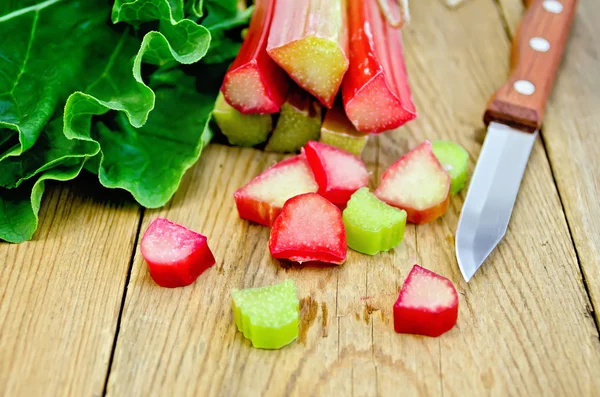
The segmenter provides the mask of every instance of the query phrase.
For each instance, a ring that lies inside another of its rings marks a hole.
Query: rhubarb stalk
[[[267,52],[288,74],[299,85],[319,99],[324,106],[331,108],[345,73],[348,67],[347,51],[346,0],[278,0],[276,6],[267,47]]]
[[[213,117],[220,130],[227,138],[230,144],[242,146],[253,146],[266,141],[269,134],[272,128],[272,116],[269,114],[244,114],[238,111],[227,103],[223,97],[222,93],[219,93],[213,112]]]
[[[266,151],[281,152],[296,152],[308,142],[312,140],[318,140],[321,124],[321,105],[307,93],[296,87],[291,89],[285,102],[282,106],[281,111],[274,130],[265,148]]]
[[[416,117],[416,111],[411,96],[404,59],[401,31],[387,22],[376,0],[349,0],[350,64],[342,89],[344,106],[349,119],[360,132],[377,133],[396,128]],[[400,15],[400,8],[396,0],[385,0],[391,12],[395,15]]]
[[[368,140],[368,134],[360,133],[349,120],[341,107],[336,106],[328,110],[325,116],[321,129],[320,142],[337,147],[341,149],[352,153],[358,156],[360,156]]]
[[[274,12],[275,0],[257,0],[247,35],[236,58],[225,76],[221,89],[227,102],[240,112],[246,114],[259,113],[263,114],[278,112],[285,99],[288,87],[287,76],[268,55],[266,51],[269,30]]]

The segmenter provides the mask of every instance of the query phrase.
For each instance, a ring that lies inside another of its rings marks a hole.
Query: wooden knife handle
[[[527,10],[513,39],[511,55],[511,73],[507,82],[493,95],[488,104],[484,118],[486,125],[493,121],[499,122],[524,131],[532,132],[538,130],[541,126],[547,100],[551,92],[558,68],[560,64],[571,26],[574,17],[577,0],[524,0]]]

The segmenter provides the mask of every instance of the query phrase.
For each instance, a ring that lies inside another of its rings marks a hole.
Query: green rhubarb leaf
[[[195,90],[195,79],[175,70],[179,77],[174,80],[172,85],[164,85],[156,88],[156,106],[145,125],[139,128],[133,127],[121,113],[116,120],[116,129],[99,123],[97,139],[102,149],[102,159],[98,170],[100,181],[105,187],[120,188],[129,191],[140,204],[152,208],[161,206],[167,202],[176,191],[184,174],[198,159],[202,150],[209,142],[213,135],[207,125],[214,105],[214,99],[212,95],[200,93]]]
[[[214,64],[233,59],[239,51],[242,41],[241,32],[232,33],[228,30],[247,25],[251,17],[254,7],[250,7],[243,10],[238,10],[234,4],[234,9],[223,9],[223,5],[219,5],[212,2],[207,2],[208,16],[204,19],[202,23],[210,32],[213,44],[210,48],[203,61],[206,63]]]
[[[227,20],[234,18],[241,10],[238,9],[238,0],[204,0],[203,5],[206,10],[206,18],[202,22],[203,25],[210,29],[215,25]]]
[[[346,231],[347,242],[349,247],[356,251],[370,255],[389,250],[397,246],[403,239],[407,215],[405,211],[388,205],[380,200],[366,188],[361,188],[352,195],[343,214],[343,220]]]
[[[42,197],[45,187],[45,181],[50,180],[65,181],[73,179],[79,174],[83,165],[82,161],[77,164],[64,164],[45,172],[35,179],[30,179],[24,184],[15,189],[8,189],[0,188],[0,240],[3,240],[14,243],[20,243],[25,241],[31,239],[38,226],[38,214]]]
[[[85,72],[82,66],[89,52],[89,46],[94,44],[102,34],[96,32],[106,32],[106,8],[102,1],[61,1],[57,0],[37,1],[2,1],[0,7],[0,30],[4,39],[0,40],[0,165],[7,157],[18,156],[30,149],[35,143],[46,125],[57,111],[61,110],[67,96],[79,87]],[[7,173],[0,166],[0,174]],[[14,185],[19,176],[10,184]]]
[[[112,19],[113,23],[126,22],[135,26],[144,22],[159,21],[159,32],[153,31],[148,33],[144,38],[140,52],[144,54],[144,62],[161,66],[174,61],[185,64],[194,63],[203,57],[208,50],[211,38],[208,29],[189,19],[184,19],[184,5],[182,0],[116,0],[112,10]]]
[[[252,288],[232,291],[232,306],[236,325],[246,338],[250,339],[254,347],[265,349],[278,349],[290,343],[298,337],[299,329],[299,301],[297,295],[295,283],[290,279],[278,284],[259,288]]]
[[[202,72],[203,62],[197,67],[205,80],[198,83],[174,65],[198,62],[207,52],[211,43],[208,29],[185,17],[200,18],[203,1],[163,0],[119,0],[112,7],[114,21],[134,25],[136,29],[114,29],[110,23],[111,7],[105,0],[22,0],[0,2],[0,28],[6,40],[0,39],[0,218],[0,240],[22,241],[31,237],[37,225],[37,213],[43,190],[43,180],[50,179],[65,180],[74,178],[83,167],[96,173],[104,186],[127,189],[143,205],[154,207],[164,204],[176,190],[185,171],[195,162],[213,134],[207,125],[218,92],[213,80],[223,75],[234,53],[225,53],[219,63],[210,66],[210,73]],[[210,22],[215,26],[237,26],[241,19],[235,9],[227,20]],[[157,21],[158,31],[152,31],[141,37],[137,37],[141,23]],[[149,74],[150,68],[142,68],[143,63],[158,65],[158,71]]]
[[[188,0],[185,4],[185,9],[186,13],[192,16],[197,18],[201,18],[204,14],[202,9],[203,5],[203,1],[201,0]]]
[[[20,186],[24,182],[42,172],[70,162],[82,163],[87,158],[95,156],[99,151],[99,146],[97,142],[74,139],[68,139],[63,132],[63,118],[58,118],[52,120],[46,127],[32,148],[28,151],[20,156],[12,156],[5,159],[0,164],[0,186],[7,188],[15,188]]]

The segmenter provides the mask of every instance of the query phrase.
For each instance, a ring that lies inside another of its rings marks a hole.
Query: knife
[[[577,0],[525,0],[526,13],[513,40],[511,55],[511,71],[509,79],[491,98],[485,112],[484,121],[488,128],[481,152],[474,171],[460,217],[456,234],[456,253],[459,266],[464,278],[468,282],[505,235],[528,159],[542,122],[547,100],[550,94],[563,53],[574,16]]]

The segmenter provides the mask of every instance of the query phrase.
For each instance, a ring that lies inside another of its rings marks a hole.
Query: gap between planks
[[[572,228],[571,221],[567,215],[564,200],[563,193],[559,187],[557,181],[555,167],[550,158],[542,127],[539,132],[540,137],[545,156],[548,162],[553,182],[557,192],[562,212],[568,231],[571,244],[575,254],[579,271],[581,276],[589,307],[590,314],[597,331],[598,337],[600,340],[600,313],[594,305],[590,290],[589,281],[586,277],[581,262],[579,250],[575,241]],[[510,29],[510,25],[503,6],[499,0],[491,0],[495,6],[506,35],[509,41],[512,42],[514,37]]]
[[[108,384],[112,369],[113,362],[120,330],[121,322],[126,301],[128,289],[131,277],[132,270],[133,268],[135,255],[140,238],[143,221],[145,213],[145,207],[140,207],[137,229],[131,254],[129,261],[127,273],[118,316],[110,355],[102,393],[102,397],[105,397],[107,393]]]

